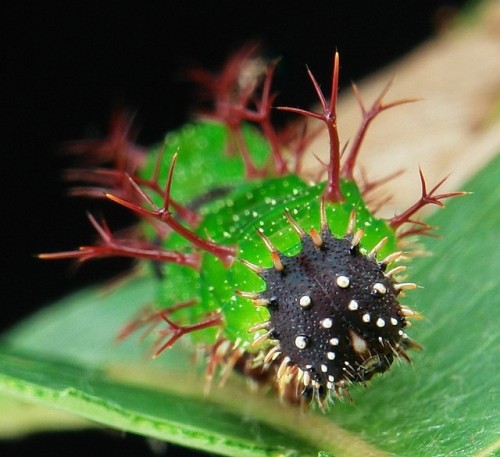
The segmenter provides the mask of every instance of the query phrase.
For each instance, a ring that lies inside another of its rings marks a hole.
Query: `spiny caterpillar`
[[[100,236],[100,243],[73,251],[40,255],[50,259],[75,258],[81,261],[110,256],[121,256],[147,260],[160,279],[156,308],[144,310],[120,332],[121,339],[144,327],[149,332],[159,328],[154,346],[156,356],[190,333],[193,344],[207,348],[209,380],[221,366],[224,376],[234,368],[250,378],[277,389],[283,399],[304,404],[315,402],[324,410],[334,397],[349,396],[349,384],[368,381],[375,374],[387,371],[395,358],[409,361],[406,349],[419,347],[404,333],[416,312],[398,302],[404,291],[417,287],[413,282],[400,282],[398,275],[406,269],[397,263],[403,253],[397,248],[400,238],[427,232],[432,228],[413,217],[425,204],[443,205],[442,200],[461,193],[435,194],[442,181],[428,192],[421,172],[422,194],[414,205],[387,221],[373,216],[364,199],[377,183],[365,183],[359,187],[354,176],[356,161],[369,124],[380,112],[412,100],[383,103],[388,85],[369,109],[365,109],[355,85],[354,92],[361,108],[362,122],[349,148],[340,146],[336,109],[339,74],[339,56],[335,54],[330,99],[326,98],[312,73],[308,72],[321,105],[320,113],[286,106],[279,109],[322,121],[330,138],[329,162],[323,165],[327,180],[315,182],[301,170],[305,151],[317,133],[304,123],[279,131],[270,123],[274,96],[270,90],[276,63],[264,65],[251,46],[231,57],[219,77],[198,69],[191,74],[213,98],[213,108],[203,119],[167,136],[164,145],[147,153],[132,143],[130,119],[122,113],[114,116],[110,137],[102,141],[76,142],[69,147],[72,152],[85,155],[86,168],[68,171],[69,180],[84,183],[71,192],[87,196],[103,196],[125,207],[144,220],[129,237],[121,237],[90,215],[90,220]]]

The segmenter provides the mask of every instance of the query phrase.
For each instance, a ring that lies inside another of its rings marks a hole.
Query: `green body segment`
[[[264,268],[272,267],[271,255],[256,231],[261,229],[279,251],[286,255],[295,255],[301,250],[300,238],[284,215],[286,210],[307,233],[311,228],[320,229],[320,198],[326,183],[309,184],[295,174],[256,180],[246,180],[243,162],[239,153],[228,154],[227,128],[217,123],[201,123],[188,126],[167,139],[164,151],[164,163],[169,164],[168,158],[178,151],[178,158],[172,182],[172,196],[180,202],[189,206],[190,202],[197,202],[197,211],[203,218],[196,230],[199,235],[221,244],[237,246],[237,258],[230,268],[223,267],[221,260],[210,254],[204,252],[200,272],[174,264],[164,264],[162,285],[158,299],[160,306],[164,309],[186,300],[196,299],[197,305],[178,311],[175,316],[189,324],[199,322],[211,312],[221,312],[224,320],[223,336],[246,347],[254,338],[247,330],[253,325],[269,318],[267,310],[253,305],[251,300],[238,296],[235,291],[258,292],[265,290],[265,284],[261,278],[237,259],[243,259]],[[375,218],[367,208],[356,183],[343,180],[341,187],[345,202],[325,205],[329,227],[335,236],[344,237],[351,211],[356,210],[356,227],[365,230],[362,247],[369,250],[385,236],[389,240],[379,252],[381,258],[396,249],[396,235],[384,220]],[[248,129],[246,133],[247,146],[258,165],[262,166],[269,162],[268,146],[258,132]],[[174,232],[164,243],[163,248],[191,252],[192,245]],[[193,337],[196,342],[207,344],[213,343],[220,329],[209,328],[195,333]],[[206,199],[200,204],[200,196],[214,194],[216,189],[225,189],[224,195]],[[144,176],[150,175],[152,165],[146,168]],[[165,165],[163,184],[168,169]]]
[[[245,168],[240,154],[235,148],[228,144],[228,131],[224,125],[214,122],[200,122],[186,125],[177,131],[167,134],[163,143],[150,152],[147,162],[140,174],[144,177],[150,177],[157,164],[157,159],[160,154],[161,167],[159,179],[161,184],[165,184],[171,160],[174,154],[178,153],[172,188],[172,197],[180,202],[188,205],[200,196],[205,194],[213,189],[241,184],[245,179]],[[256,130],[250,126],[244,129],[244,135],[246,143],[251,145],[251,156],[256,166],[261,167],[265,166],[269,158],[269,148],[266,142]]]

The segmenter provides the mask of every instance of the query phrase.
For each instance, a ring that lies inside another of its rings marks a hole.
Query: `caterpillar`
[[[400,239],[428,233],[432,228],[414,217],[421,208],[430,204],[444,206],[442,201],[462,192],[436,193],[444,179],[429,191],[421,170],[422,195],[407,210],[387,220],[376,217],[367,202],[367,195],[378,183],[356,182],[356,162],[369,125],[383,111],[414,100],[408,99],[385,103],[388,84],[370,108],[365,108],[355,84],[353,90],[361,109],[362,123],[349,147],[340,145],[336,108],[339,78],[339,54],[335,54],[329,99],[309,69],[308,74],[320,103],[320,112],[284,106],[276,108],[299,116],[302,121],[279,131],[271,121],[275,96],[270,89],[277,63],[260,60],[256,47],[247,47],[232,56],[218,77],[200,69],[190,74],[212,98],[211,109],[196,121],[167,136],[163,144],[147,151],[133,144],[131,117],[122,112],[114,115],[109,136],[105,140],[72,142],[68,150],[85,158],[84,167],[68,171],[67,178],[81,184],[72,188],[72,194],[104,197],[134,212],[142,221],[126,236],[113,233],[104,221],[88,216],[101,241],[77,250],[39,255],[45,259],[75,259],[82,261],[111,256],[133,257],[147,263],[159,277],[156,307],[144,309],[120,331],[119,339],[141,330],[155,333],[154,353],[156,357],[179,340],[190,338],[192,345],[206,348],[208,360],[207,377],[210,381],[219,369],[224,377],[234,369],[253,380],[275,388],[283,399],[304,405],[314,403],[324,410],[337,398],[349,397],[349,385],[368,382],[375,374],[387,371],[395,359],[410,361],[407,350],[420,347],[405,333],[412,319],[421,315],[399,302],[405,291],[417,287],[413,282],[402,282]],[[308,118],[319,120],[330,137],[329,159],[321,177],[312,177],[302,170],[305,150],[319,130],[306,124]]]

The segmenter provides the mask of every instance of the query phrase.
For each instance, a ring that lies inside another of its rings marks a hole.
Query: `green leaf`
[[[500,258],[497,228],[500,224],[500,157],[463,188],[473,194],[450,202],[447,208],[436,213],[428,222],[440,226],[443,239],[424,239],[421,244],[433,255],[415,259],[410,263],[409,276],[423,287],[410,293],[403,301],[424,314],[427,320],[417,322],[407,333],[426,348],[413,354],[413,366],[395,366],[390,373],[374,380],[368,388],[352,388],[353,403],[336,403],[328,415],[313,412],[303,413],[295,408],[280,404],[273,395],[249,391],[243,381],[234,375],[223,388],[215,386],[205,397],[202,367],[192,364],[192,355],[184,348],[174,350],[156,360],[148,360],[143,353],[148,344],[130,340],[116,346],[114,336],[140,306],[153,300],[157,280],[145,273],[113,289],[94,288],[67,298],[23,323],[4,336],[0,352],[0,406],[11,417],[33,417],[19,422],[15,431],[0,419],[0,436],[14,436],[34,429],[33,422],[42,413],[33,403],[88,419],[96,423],[225,455],[316,455],[355,456],[359,455],[452,456],[491,455],[500,448],[500,418],[498,362],[500,339],[498,310]],[[68,427],[71,422],[63,413],[54,413],[49,427]]]

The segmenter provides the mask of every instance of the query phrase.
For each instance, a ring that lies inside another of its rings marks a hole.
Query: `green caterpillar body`
[[[175,170],[173,188],[178,192],[174,195],[178,201],[188,203],[202,195],[209,195],[214,189],[231,188],[223,197],[214,198],[200,206],[197,211],[203,218],[196,231],[201,236],[209,235],[216,243],[238,246],[238,257],[263,267],[270,267],[272,263],[269,253],[256,231],[261,229],[284,255],[293,256],[300,250],[300,239],[284,215],[287,210],[304,229],[320,227],[320,200],[326,182],[308,184],[296,174],[245,182],[243,165],[238,155],[228,156],[227,131],[224,125],[211,122],[190,125],[174,135],[168,137],[163,154],[163,159],[167,165],[176,151],[179,155]],[[247,347],[255,337],[247,330],[252,326],[268,318],[267,310],[253,306],[250,300],[237,295],[236,291],[261,292],[266,286],[260,278],[237,260],[228,269],[213,255],[204,252],[200,272],[174,264],[163,264],[165,279],[159,295],[159,302],[167,307],[180,301],[196,300],[197,308],[183,311],[192,320],[195,315],[221,310],[224,320],[223,335],[232,341]],[[396,250],[397,243],[395,234],[386,221],[373,216],[364,203],[362,195],[355,183],[345,180],[340,187],[347,200],[341,203],[327,205],[326,212],[330,229],[338,238],[344,235],[352,211],[356,211],[356,226],[368,228],[363,239],[363,247],[369,251],[384,237],[388,237],[388,241],[378,255],[383,257]],[[247,143],[253,156],[261,160],[269,155],[267,146],[260,133],[249,129],[246,136]],[[163,247],[167,249],[189,249],[190,245],[181,237],[174,234],[166,239]],[[193,336],[199,341],[214,343],[219,330],[207,329]],[[143,176],[148,177],[157,159],[152,153]],[[159,181],[166,183],[166,167]]]

